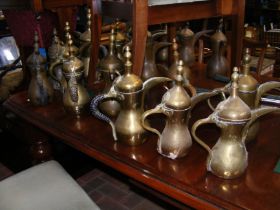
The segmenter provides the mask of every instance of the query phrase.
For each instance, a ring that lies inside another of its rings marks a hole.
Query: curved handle
[[[280,86],[280,82],[276,81],[272,81],[268,82],[261,84],[258,88],[257,94],[255,100],[255,107],[258,107],[260,102],[261,98],[262,95],[270,90],[279,88]]]
[[[161,104],[157,106],[153,109],[147,110],[149,111],[144,112],[141,118],[142,125],[145,129],[158,135],[160,140],[161,136],[160,132],[157,129],[153,128],[147,124],[145,123],[145,119],[150,115],[158,113],[166,114],[164,115],[168,116],[168,115],[165,109],[164,109],[162,104]]]
[[[99,103],[106,99],[116,99],[116,98],[107,94],[100,94],[102,95],[98,95],[93,98],[90,104],[90,110],[93,116],[110,124],[112,131],[113,137],[115,141],[117,140],[116,129],[114,124],[112,120],[101,112],[100,111],[98,108]]]
[[[220,88],[218,88],[215,89],[211,92],[216,92],[217,94],[221,94],[221,95],[224,101],[226,98],[226,97],[225,93],[228,92],[229,84],[224,87]],[[215,109],[211,102],[211,98],[210,96],[207,100],[207,103],[211,110],[214,111],[215,111]]]
[[[197,142],[208,151],[208,152],[211,156],[211,151],[210,147],[199,138],[197,137],[196,132],[197,128],[203,124],[211,123],[215,123],[215,122],[212,117],[212,115],[208,116],[207,118],[198,120],[199,121],[196,121],[192,127],[191,134],[192,132],[192,135]]]
[[[85,54],[84,51],[86,50],[91,46],[91,42],[86,42],[82,44],[79,49],[79,55],[84,55]]]
[[[184,87],[185,87],[190,91],[191,95],[191,97],[194,97],[197,93],[197,92],[194,86],[189,83],[190,82],[185,82]]]
[[[55,67],[63,63],[62,60],[58,59],[50,65],[49,69],[49,73],[52,78],[56,81],[60,83],[62,85],[60,80],[55,76],[54,71]]]

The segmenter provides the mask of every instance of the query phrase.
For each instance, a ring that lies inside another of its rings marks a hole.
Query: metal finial
[[[34,33],[34,52],[38,53],[39,51],[39,42],[38,44],[39,40],[38,33],[36,30]]]
[[[183,66],[184,64],[182,60],[180,60],[178,61],[177,70],[177,74],[176,78],[177,84],[181,84],[183,81]]]
[[[130,51],[130,47],[128,46],[126,46],[125,49],[124,57],[125,59],[125,70],[127,73],[131,72],[132,63],[131,60],[132,55]]]
[[[222,17],[219,21],[218,30],[221,31],[222,31],[223,25],[223,19]]]
[[[239,71],[237,67],[234,67],[233,70],[233,72],[231,76],[232,86],[231,84],[232,88],[232,92],[231,94],[234,98],[235,97],[238,95],[238,81],[239,75],[238,71]]]
[[[87,26],[90,31],[91,25],[91,11],[89,7],[87,10]]]

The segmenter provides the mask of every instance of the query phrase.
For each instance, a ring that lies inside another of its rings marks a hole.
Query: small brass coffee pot
[[[69,56],[66,60],[62,61],[61,59],[61,63],[57,62],[56,65],[60,65],[62,62],[62,71],[65,78],[67,82],[67,86],[63,95],[63,104],[66,110],[70,113],[74,113],[78,118],[84,110],[85,106],[88,104],[89,100],[89,96],[87,91],[80,83],[79,85],[79,80],[82,78],[84,70],[83,67],[84,67],[82,61],[75,56],[74,55],[72,51],[73,48],[72,45],[73,42],[70,34],[68,34],[68,38],[67,42],[69,50]],[[50,72],[53,76],[53,72],[50,71]],[[53,70],[56,67],[54,66]],[[55,78],[55,76],[52,77]]]
[[[125,51],[124,58],[126,59],[125,64],[125,74],[118,77],[114,80],[112,87],[108,93],[96,96],[91,103],[91,110],[93,115],[98,118],[107,122],[111,125],[113,134],[114,140],[118,140],[132,146],[139,145],[143,143],[146,139],[147,133],[143,127],[141,123],[141,117],[144,111],[144,98],[147,91],[152,87],[162,82],[170,81],[170,78],[160,77],[154,77],[148,80],[143,83],[141,79],[135,74],[131,73],[132,65],[131,60],[130,62],[131,56],[129,46],[126,46]],[[121,105],[121,109],[114,124],[113,121],[99,111],[98,106],[101,101],[109,99],[119,100]]]
[[[216,75],[221,75],[226,76],[230,69],[229,64],[225,56],[225,53],[227,45],[227,39],[223,32],[222,31],[223,23],[223,19],[220,19],[219,25],[217,31],[211,37],[211,49],[213,50],[213,54],[210,58],[207,63],[206,71],[209,78],[215,78]]]
[[[229,179],[238,177],[242,175],[247,167],[248,163],[248,154],[245,145],[245,141],[250,125],[261,116],[268,113],[279,110],[279,108],[271,107],[262,107],[252,110],[244,103],[238,95],[238,70],[235,66],[232,76],[232,81],[230,95],[227,99],[219,103],[215,110],[211,115],[204,119],[201,119],[194,123],[192,130],[192,135],[197,142],[208,151],[209,155],[207,161],[207,170],[219,177]],[[221,130],[221,135],[217,142],[212,149],[206,144],[195,134],[198,127],[204,124],[208,124],[209,123],[215,123]]]
[[[122,61],[124,61],[123,54],[123,49],[128,40],[128,38],[124,32],[123,33],[121,29],[120,28],[120,27],[122,23],[118,20],[120,19],[117,19],[114,26],[115,28],[115,36],[116,36],[115,40],[116,54],[118,58]]]
[[[191,67],[194,64],[195,60],[195,54],[194,49],[196,41],[204,34],[211,32],[213,30],[205,30],[195,33],[189,28],[189,22],[188,22],[184,29],[181,30],[178,35],[181,45],[179,51],[181,58],[187,66]]]
[[[122,74],[124,70],[124,66],[122,61],[116,56],[115,51],[115,33],[113,28],[111,31],[110,37],[110,41],[109,52],[104,58],[100,60],[100,62],[98,66],[98,71],[100,72],[101,76],[101,77],[105,83],[105,86],[103,91],[101,92],[104,94],[108,93],[112,86],[114,79],[118,76]],[[99,108],[103,113],[112,117],[116,117],[118,114],[120,110],[120,104],[118,101],[114,100],[106,100],[99,104]]]
[[[188,127],[188,121],[190,117],[190,112],[193,107],[199,102],[205,99],[218,94],[215,92],[207,92],[199,94],[190,98],[190,97],[184,87],[185,80],[183,76],[183,61],[179,60],[177,68],[177,74],[174,80],[174,84],[172,88],[167,91],[164,95],[160,104],[153,109],[146,111],[142,116],[142,124],[144,128],[158,135],[159,139],[157,145],[157,151],[164,156],[172,159],[184,157],[188,152],[192,144],[192,141]],[[165,126],[162,132],[162,134],[157,130],[151,127],[147,124],[145,120],[148,116],[157,113],[161,113],[167,116],[167,120]]]
[[[53,97],[53,89],[51,84],[49,80],[48,79],[46,72],[46,59],[40,55],[39,50],[38,38],[38,34],[39,33],[35,32],[34,41],[34,51],[27,59],[27,65],[31,73],[31,80],[28,89],[28,98],[33,105],[46,105],[52,101]]]

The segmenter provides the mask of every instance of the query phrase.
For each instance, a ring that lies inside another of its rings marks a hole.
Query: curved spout
[[[280,82],[276,81],[269,81],[271,82],[267,82],[260,85],[257,91],[257,92],[255,100],[255,107],[258,107],[260,102],[261,98],[262,95],[270,90],[277,88],[280,88]]]
[[[193,38],[192,42],[192,46],[194,46],[197,40],[203,35],[209,33],[214,32],[214,30],[210,29],[208,30],[203,30],[199,32],[196,33]]]

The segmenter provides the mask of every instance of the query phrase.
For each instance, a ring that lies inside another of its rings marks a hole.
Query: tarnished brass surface
[[[192,134],[195,140],[209,152],[209,154],[206,165],[207,170],[219,177],[227,179],[237,178],[243,174],[247,167],[248,163],[248,155],[245,144],[245,140],[247,136],[249,127],[261,116],[268,113],[279,110],[278,108],[270,107],[263,107],[255,109],[251,111],[248,105],[243,102],[238,95],[238,70],[236,67],[232,76],[232,84],[229,98],[224,101],[220,102],[214,112],[207,118],[196,121],[192,128]],[[221,135],[217,142],[212,149],[206,144],[196,135],[196,131],[199,126],[209,123],[213,123],[221,129]]]
[[[28,98],[33,105],[46,105],[52,101],[53,97],[53,89],[47,77],[45,66],[46,66],[46,59],[40,55],[39,50],[38,40],[38,36],[37,32],[35,32],[34,41],[34,51],[27,59],[27,65],[31,73],[31,80],[29,84],[28,91]]]

